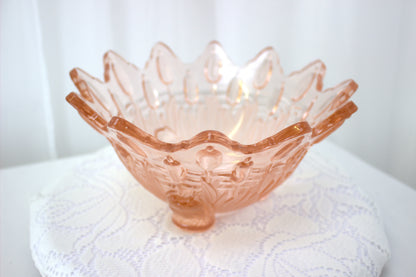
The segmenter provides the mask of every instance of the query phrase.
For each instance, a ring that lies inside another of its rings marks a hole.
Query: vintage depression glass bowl
[[[272,48],[266,48],[244,66],[239,68],[229,60],[219,43],[215,41],[209,43],[202,55],[190,64],[183,64],[168,46],[158,42],[152,49],[150,58],[142,70],[131,64],[111,50],[104,55],[104,81],[96,79],[77,67],[69,73],[80,94],[69,93],[66,99],[79,113],[84,120],[109,140],[124,165],[143,186],[157,197],[169,203],[173,222],[180,227],[189,230],[205,230],[215,222],[215,213],[229,212],[249,205],[265,197],[291,175],[311,146],[323,139],[343,124],[358,108],[349,99],[359,86],[352,80],[347,80],[334,87],[323,90],[323,80],[326,68],[320,60],[315,61],[298,71],[285,75],[280,65],[278,56]]]

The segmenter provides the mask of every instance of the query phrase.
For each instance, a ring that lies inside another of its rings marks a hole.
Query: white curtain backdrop
[[[351,77],[361,86],[353,98],[360,110],[329,139],[375,166],[416,187],[416,93],[414,84],[416,80],[416,1],[397,0],[387,1],[372,0],[332,1],[328,0],[276,1],[257,0],[253,1],[221,0],[195,1],[190,0],[168,1],[141,1],[80,0],[64,1],[42,0],[2,0],[0,7],[0,166],[4,167],[67,156],[91,151],[106,145],[106,141],[82,120],[63,98],[75,88],[69,77],[69,71],[77,66],[96,76],[102,76],[102,55],[111,48],[140,67],[144,65],[154,44],[158,41],[165,41],[185,62],[194,60],[210,40],[219,40],[233,61],[242,65],[264,47],[270,45],[277,50],[286,73],[300,68],[316,58],[322,59],[327,65],[325,86],[331,86]]]

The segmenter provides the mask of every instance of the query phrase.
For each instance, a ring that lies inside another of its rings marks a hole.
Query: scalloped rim
[[[209,130],[203,131],[194,136],[190,139],[185,140],[175,143],[169,143],[159,140],[158,138],[139,128],[127,120],[116,116],[112,117],[108,123],[74,92],[72,92],[66,96],[66,100],[80,113],[80,115],[98,131],[103,134],[107,134],[110,129],[133,138],[150,147],[167,152],[174,152],[189,149],[204,143],[216,143],[235,151],[245,154],[260,152],[269,148],[273,147],[282,142],[310,134],[312,136],[312,129],[307,121],[296,123],[281,130],[275,134],[253,144],[245,145],[231,139],[222,132],[214,130]]]
[[[231,139],[222,132],[214,130],[208,130],[200,132],[192,138],[175,143],[168,143],[160,140],[156,137],[136,126],[127,120],[114,115],[108,122],[103,118],[92,108],[75,92],[72,92],[66,96],[66,100],[76,109],[83,119],[98,131],[106,136],[111,136],[109,130],[122,133],[137,140],[146,145],[155,149],[167,152],[174,152],[189,149],[201,144],[208,143],[216,143],[235,151],[245,154],[260,152],[278,145],[280,143],[295,138],[308,135],[312,137],[312,144],[319,142],[326,137],[323,132],[319,132],[317,127],[312,129],[308,122],[304,121],[298,122],[281,130],[273,135],[259,141],[253,144],[245,145]],[[326,133],[328,135],[336,129],[357,110],[357,106],[351,101],[347,101],[319,124],[321,127],[324,122],[335,120],[338,125],[334,128],[330,128]],[[107,82],[109,71],[110,70],[106,61],[110,54],[117,56],[127,63],[137,68],[137,66],[129,62],[112,50],[108,50],[103,56],[105,72],[103,81],[79,68],[75,68],[71,70],[70,75],[72,79],[77,74],[76,70],[80,70],[95,80],[103,84]],[[239,67],[240,69],[245,67],[254,61],[266,52],[271,51],[275,54],[279,65],[280,59],[274,48],[269,46],[264,48],[243,66]],[[154,54],[156,47],[161,46],[171,52],[174,57],[179,59],[169,46],[162,42],[158,42],[152,48],[150,56],[144,67],[145,70]],[[205,49],[213,45],[219,47],[227,59],[232,63],[222,46],[219,42],[214,40],[209,43]],[[295,74],[317,62],[321,63],[325,73],[326,65],[320,60],[315,60],[299,70],[291,73],[288,76]],[[318,80],[317,86],[323,86],[322,81],[323,77]],[[349,80],[355,84],[354,92],[358,86],[353,80]],[[283,75],[283,70],[280,66],[280,70]],[[329,88],[321,92],[326,92]]]
[[[209,130],[203,131],[194,136],[190,139],[181,141],[177,143],[169,143],[162,141],[139,128],[125,119],[118,117],[113,117],[107,125],[108,128],[122,133],[137,140],[146,145],[159,150],[167,152],[174,152],[189,149],[201,144],[210,143],[219,144],[232,150],[240,152],[244,154],[249,154],[259,152],[275,146],[280,143],[294,138],[298,138],[309,134],[312,135],[312,130],[307,122],[299,122],[287,127],[279,132],[256,143],[247,145],[241,144],[239,142],[232,140],[222,132],[214,130]]]

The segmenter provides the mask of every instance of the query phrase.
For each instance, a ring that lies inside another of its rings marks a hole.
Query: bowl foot
[[[189,231],[194,231],[199,232],[205,231],[210,228],[214,224],[215,220],[214,216],[205,218],[197,217],[185,218],[179,215],[174,213],[172,216],[172,220],[175,225],[182,229]]]
[[[204,231],[210,228],[214,224],[215,220],[215,215],[214,208],[209,204],[202,202],[196,200],[192,198],[182,197],[176,195],[169,198],[169,205],[173,213],[172,218],[173,223],[182,229],[193,231]]]

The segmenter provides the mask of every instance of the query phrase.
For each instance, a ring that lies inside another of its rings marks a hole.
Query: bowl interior
[[[188,139],[205,130],[216,130],[243,144],[252,144],[264,139],[299,121],[307,121],[311,125],[315,124],[327,107],[337,95],[338,90],[322,91],[325,66],[320,60],[311,63],[301,70],[288,75],[284,74],[275,51],[271,48],[266,48],[244,66],[239,68],[230,61],[218,43],[212,41],[202,55],[192,64],[183,64],[165,44],[158,44],[153,48],[151,56],[142,72],[113,52],[108,52],[104,58],[106,67],[106,79],[113,96],[111,100],[118,103],[117,115],[125,118],[143,130],[163,141],[175,143]],[[133,80],[139,76],[140,81]],[[125,100],[127,94],[131,98]]]
[[[162,102],[159,108],[155,110],[144,104],[140,109],[142,113],[142,119],[137,117],[125,118],[134,123],[140,128],[156,137],[162,141],[176,143],[192,137],[205,130],[213,130],[220,131],[231,139],[239,142],[243,144],[251,144],[271,136],[290,124],[298,121],[295,117],[290,118],[288,111],[290,107],[280,109],[278,113],[271,114],[266,105],[260,103],[254,99],[247,99],[242,103],[231,108],[223,97],[214,95],[209,91],[200,92],[200,98],[198,102],[191,106],[187,102],[168,95],[161,95],[160,100]]]

